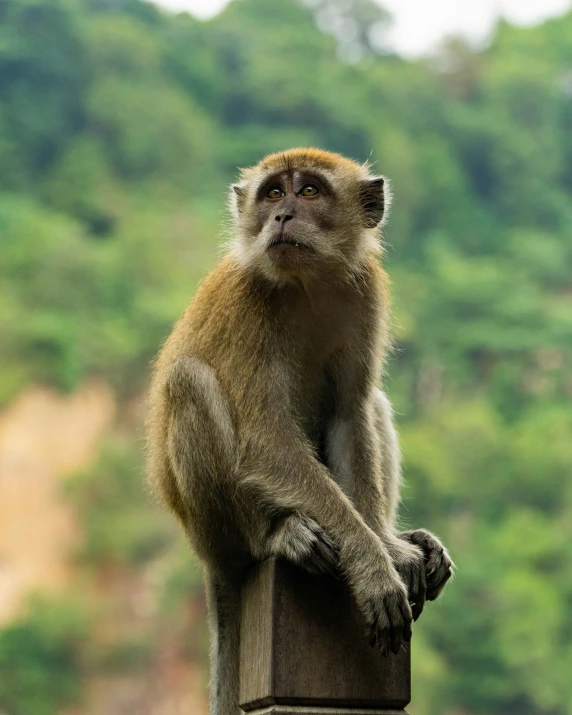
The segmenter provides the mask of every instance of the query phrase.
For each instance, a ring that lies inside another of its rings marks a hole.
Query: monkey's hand
[[[271,536],[269,546],[270,554],[284,557],[303,568],[311,573],[332,573],[336,569],[338,561],[335,549],[330,539],[315,521],[299,513],[294,513],[285,518]]]
[[[411,629],[412,613],[408,601],[407,588],[387,557],[383,559],[376,559],[377,563],[368,563],[370,559],[360,560],[356,563],[357,573],[348,573],[349,579],[357,604],[365,618],[367,639],[370,645],[379,649],[382,655],[387,656],[390,652],[397,654],[404,643],[409,642],[411,638]]]
[[[426,599],[431,601],[438,597],[453,574],[454,564],[447,550],[435,535],[424,529],[417,529],[398,533],[399,538],[422,549],[424,560],[424,570],[426,577]]]

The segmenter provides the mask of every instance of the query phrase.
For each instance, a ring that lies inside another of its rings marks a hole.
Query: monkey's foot
[[[438,597],[453,574],[454,564],[447,550],[435,535],[424,529],[417,529],[399,533],[400,538],[421,548],[424,556],[426,579],[426,600],[434,600]]]
[[[311,573],[334,573],[338,560],[334,546],[327,535],[315,521],[298,513],[285,517],[270,539],[270,553],[277,556],[281,556],[300,566]]]
[[[408,597],[411,607],[413,620],[417,620],[424,608],[427,586],[425,564],[423,551],[415,544],[405,540],[395,539],[386,544],[395,567],[407,589]]]

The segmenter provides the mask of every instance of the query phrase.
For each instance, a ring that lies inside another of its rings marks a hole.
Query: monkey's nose
[[[295,217],[291,214],[281,213],[275,216],[275,220],[284,223],[287,221],[291,220]]]

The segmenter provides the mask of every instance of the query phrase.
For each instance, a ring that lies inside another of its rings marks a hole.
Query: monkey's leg
[[[417,545],[410,541],[401,540],[396,533],[394,522],[399,495],[400,477],[400,456],[398,442],[392,419],[391,406],[386,396],[379,390],[375,390],[372,401],[349,405],[344,403],[344,395],[352,395],[352,390],[342,387],[339,391],[338,412],[332,416],[326,431],[326,450],[328,463],[341,484],[347,491],[364,520],[383,541],[399,574],[406,585],[410,602],[414,604],[413,617],[417,618],[423,607],[426,589],[423,553]],[[342,371],[339,378],[341,386],[345,376]]]
[[[209,618],[210,640],[210,706],[209,715],[244,715],[238,703],[239,695],[240,609],[241,584],[237,578],[231,579],[216,575],[213,571],[206,569],[205,581]]]
[[[202,560],[216,564],[225,560],[225,552],[233,543],[238,544],[236,520],[237,506],[231,496],[235,490],[234,469],[236,458],[236,443],[229,408],[213,370],[203,362],[194,358],[184,357],[175,362],[170,370],[166,385],[168,416],[167,452],[170,469],[174,477],[181,504],[177,512],[194,547]]]
[[[424,556],[424,573],[419,574],[417,593],[409,592],[414,604],[412,611],[415,620],[423,610],[424,600],[434,600],[441,592],[452,573],[453,563],[446,549],[435,535],[423,529],[398,532],[399,538],[421,548]],[[382,485],[387,496],[387,511],[389,523],[394,524],[399,500],[399,488],[401,484],[401,458],[398,439],[393,420],[391,404],[383,392],[378,391],[376,406],[376,429],[380,437],[381,449]]]
[[[169,456],[177,478],[177,482],[183,498],[189,497],[189,488],[205,486],[211,488],[222,480],[228,480],[232,475],[236,451],[234,430],[227,402],[213,370],[197,358],[182,357],[171,366],[166,385],[171,416],[169,425],[168,444]]]
[[[205,574],[211,643],[210,715],[241,715],[238,704],[238,679],[240,587],[236,566],[241,557],[240,539],[236,537],[234,503],[228,496],[233,474],[235,455],[234,432],[226,400],[214,373],[207,365],[193,358],[182,358],[171,367],[166,387],[170,412],[167,449],[170,463],[181,498],[182,507],[179,515],[193,545],[206,563]]]
[[[389,400],[382,390],[377,388],[375,398],[375,428],[379,437],[381,457],[381,476],[382,482],[381,486],[385,496],[385,519],[390,526],[394,527],[396,522],[397,510],[400,498],[399,493],[402,482],[401,465],[401,455],[397,433],[394,425],[392,408]]]

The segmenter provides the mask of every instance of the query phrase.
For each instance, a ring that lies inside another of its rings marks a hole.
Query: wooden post
[[[240,694],[241,708],[253,715],[406,715],[404,708],[410,702],[410,655],[408,647],[396,656],[383,657],[366,642],[363,623],[347,587],[342,581],[330,576],[312,576],[286,561],[270,559],[255,569],[244,589],[242,603]]]

